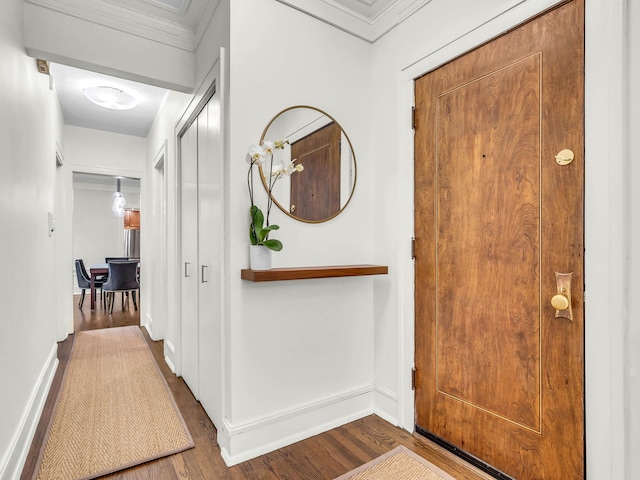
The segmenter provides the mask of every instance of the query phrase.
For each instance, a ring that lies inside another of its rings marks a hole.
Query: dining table
[[[108,274],[108,263],[95,263],[90,266],[90,306],[91,310],[95,310],[95,302],[96,296],[95,285],[95,281],[98,276],[104,276]]]

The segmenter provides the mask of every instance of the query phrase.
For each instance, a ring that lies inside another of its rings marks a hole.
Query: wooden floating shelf
[[[270,270],[260,271],[256,271],[249,269],[245,269],[241,270],[241,279],[256,282],[291,280],[322,278],[375,275],[388,274],[388,267],[379,265],[338,265],[336,266],[298,267],[292,268],[275,268]]]

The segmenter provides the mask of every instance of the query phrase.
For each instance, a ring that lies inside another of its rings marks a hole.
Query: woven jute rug
[[[336,480],[449,480],[455,480],[454,478],[425,459],[416,454],[405,447],[400,446],[387,453],[337,478]]]
[[[156,363],[139,327],[129,326],[76,333],[72,352],[67,366],[58,398],[39,458],[34,478],[42,480],[58,479],[71,480],[94,478],[193,447],[193,441],[165,380]]]

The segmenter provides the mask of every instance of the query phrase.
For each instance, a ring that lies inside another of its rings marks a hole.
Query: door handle
[[[208,268],[206,265],[202,265],[201,268],[201,283],[207,283],[208,281],[206,278],[205,274]]]
[[[561,273],[555,272],[556,279],[557,293],[551,299],[551,304],[556,311],[555,318],[565,318],[572,321],[571,290],[571,283],[572,273]]]
[[[191,276],[190,272],[190,268],[191,264],[189,262],[185,262],[184,265],[184,277],[187,278]]]

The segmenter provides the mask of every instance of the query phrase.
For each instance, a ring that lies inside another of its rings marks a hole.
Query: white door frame
[[[146,282],[148,286],[145,290],[145,298],[149,296],[149,303],[150,307],[145,315],[141,317],[141,325],[146,327],[152,340],[158,340],[165,337],[167,319],[168,297],[168,285],[166,280],[169,269],[169,264],[167,256],[168,236],[167,219],[168,184],[167,165],[168,141],[165,139],[154,158],[152,162],[151,184],[152,188],[152,211],[153,239],[149,242],[152,246],[153,258],[151,259],[149,273],[146,277]]]
[[[116,168],[92,166],[88,166],[73,164],[66,164],[68,177],[66,177],[65,188],[70,194],[70,208],[69,213],[66,218],[70,227],[68,234],[72,242],[74,225],[73,222],[73,196],[74,192],[73,183],[73,173],[85,173],[115,177],[120,176],[140,180],[141,200],[141,208],[144,196],[142,195],[144,178],[143,172]],[[73,316],[67,320],[67,330],[70,334],[74,332]],[[68,301],[73,305],[73,285],[70,285],[70,295],[65,294],[64,302]],[[140,318],[142,319],[146,312],[141,301],[139,305]],[[67,250],[70,259],[73,260],[72,255],[72,243],[70,243]],[[141,257],[145,254],[141,249]],[[73,308],[67,311],[73,312]]]

